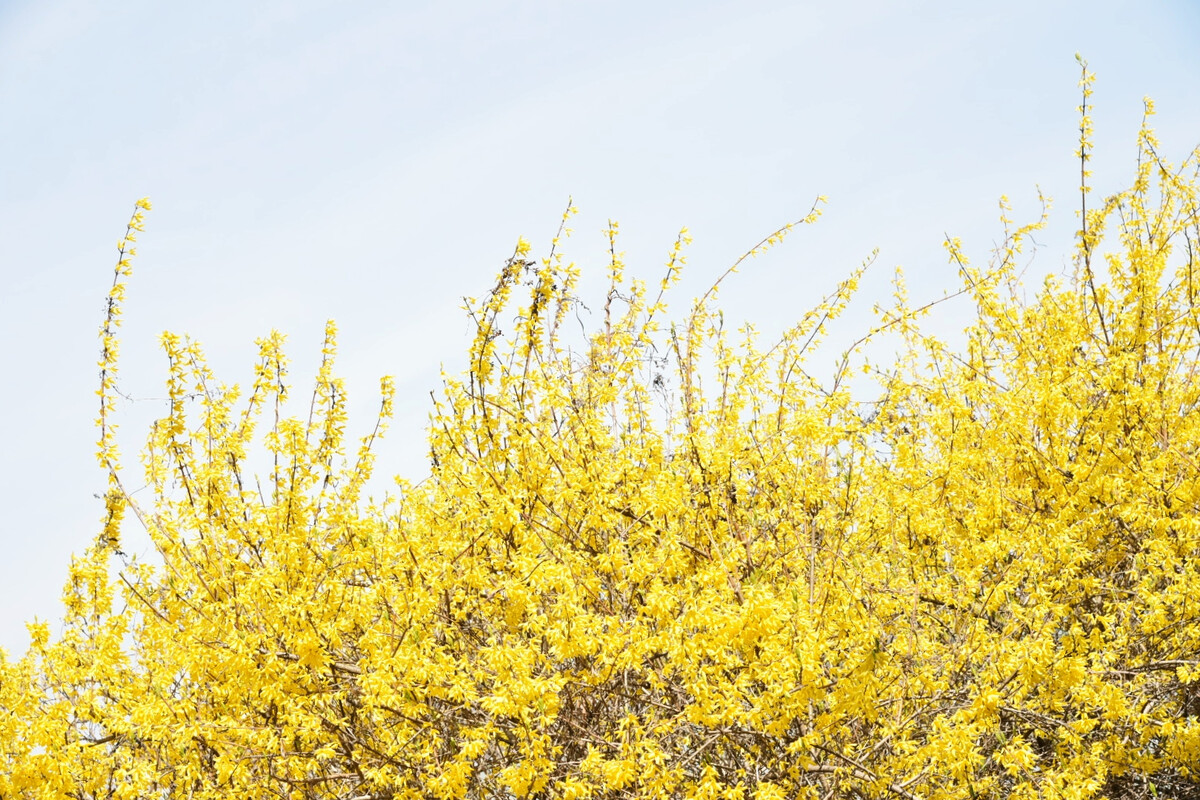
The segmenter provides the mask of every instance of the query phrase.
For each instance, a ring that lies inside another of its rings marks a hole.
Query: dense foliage
[[[1200,798],[1200,335],[1197,156],[1170,166],[1143,124],[1133,186],[1083,211],[1073,271],[1026,297],[1015,272],[1034,225],[1010,225],[991,265],[978,268],[946,242],[978,312],[961,349],[924,334],[899,282],[894,303],[824,382],[805,369],[826,324],[846,309],[860,272],[766,349],[748,331],[732,344],[710,293],[670,325],[664,298],[683,266],[686,230],[674,244],[662,284],[626,281],[612,226],[611,282],[600,326],[579,349],[563,342],[578,274],[558,250],[535,262],[523,239],[487,297],[467,303],[477,331],[462,378],[446,380],[430,425],[431,477],[378,502],[366,496],[374,440],[390,415],[392,388],[385,379],[378,427],[358,444],[346,437],[345,388],[334,375],[332,323],[308,416],[288,418],[282,336],[267,336],[249,391],[216,382],[195,343],[165,334],[171,412],[154,426],[143,461],[152,501],[137,502],[118,463],[113,425],[117,323],[141,202],[123,245],[103,334],[100,459],[110,477],[105,526],[94,546],[71,564],[61,636],[35,623],[28,655],[0,663],[0,798],[755,798]],[[132,518],[146,529],[159,555],[153,565],[120,554],[121,523]],[[884,335],[901,345],[895,361],[874,364],[863,347]],[[1087,199],[1087,72],[1080,154]],[[863,401],[864,372],[879,390]]]

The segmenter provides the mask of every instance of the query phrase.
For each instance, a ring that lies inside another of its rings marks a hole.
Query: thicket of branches
[[[281,336],[264,338],[253,384],[244,392],[215,380],[195,343],[165,334],[171,410],[153,429],[143,461],[153,500],[142,506],[128,492],[112,428],[117,324],[141,202],[123,246],[103,333],[100,460],[109,476],[105,530],[71,566],[61,636],[38,623],[24,658],[0,662],[0,798],[756,798],[1200,798],[1200,336],[1197,153],[1173,167],[1143,123],[1132,187],[1088,205],[1090,75],[1085,70],[1080,149],[1083,208],[1073,270],[1026,298],[1015,273],[1023,246],[1046,219],[1006,228],[993,262],[978,268],[946,242],[978,314],[961,349],[923,333],[903,291],[826,381],[805,369],[827,323],[846,309],[861,270],[771,345],[730,341],[710,293],[672,323],[663,299],[683,266],[686,231],[676,240],[661,284],[626,281],[614,230],[602,322],[581,351],[563,344],[560,325],[574,302],[577,271],[554,244],[540,261],[522,239],[488,296],[467,305],[477,330],[463,377],[446,379],[429,427],[432,476],[379,503],[364,496],[374,442],[392,411],[386,379],[377,429],[357,443],[346,436],[345,390],[333,372],[334,328],[330,323],[309,415],[288,419]],[[159,557],[153,566],[120,555],[121,526],[132,518],[148,532]],[[894,363],[870,363],[861,347],[882,334],[902,343]],[[879,387],[868,403],[850,391],[851,375],[865,368]],[[261,476],[251,471],[256,446],[269,455]]]

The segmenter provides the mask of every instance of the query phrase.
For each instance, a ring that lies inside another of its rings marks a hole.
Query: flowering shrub
[[[1025,300],[1014,270],[1023,246],[1046,219],[1006,229],[990,266],[970,265],[955,239],[946,245],[978,314],[959,350],[924,333],[898,279],[895,301],[823,382],[804,368],[827,323],[847,308],[861,269],[768,348],[746,334],[734,344],[709,293],[672,323],[664,299],[684,264],[685,229],[670,250],[664,279],[653,285],[627,280],[611,226],[610,284],[600,326],[576,349],[561,334],[579,273],[559,252],[569,216],[543,259],[522,239],[487,296],[466,302],[476,332],[462,377],[447,378],[429,426],[431,477],[379,502],[363,496],[375,441],[391,414],[392,384],[385,378],[376,430],[356,444],[346,434],[345,389],[333,372],[335,328],[330,324],[308,416],[288,418],[282,336],[268,335],[249,390],[217,383],[196,343],[165,333],[171,412],[153,427],[143,461],[153,501],[142,506],[125,487],[112,424],[120,300],[145,202],[141,201],[123,243],[103,334],[99,459],[110,477],[103,533],[69,570],[62,637],[35,623],[27,656],[0,664],[0,797],[77,798],[754,798],[1200,797],[1200,381],[1197,155],[1171,166],[1143,123],[1132,188],[1087,207],[1090,75],[1085,70],[1080,149],[1084,201],[1074,269]],[[160,559],[143,564],[119,554],[121,523],[132,517],[148,532]],[[886,334],[903,345],[893,363],[872,363],[863,347]],[[879,391],[865,401],[849,387],[855,373],[873,375]],[[751,252],[778,244],[788,225]]]

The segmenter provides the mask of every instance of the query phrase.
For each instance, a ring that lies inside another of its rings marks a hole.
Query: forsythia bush
[[[978,313],[958,350],[922,332],[903,290],[826,382],[806,372],[806,358],[855,291],[859,271],[768,348],[746,331],[731,343],[710,293],[670,325],[663,298],[683,266],[686,230],[675,243],[661,285],[626,280],[612,225],[611,283],[599,328],[577,349],[563,341],[578,272],[553,248],[538,262],[523,239],[487,297],[467,304],[477,330],[463,377],[446,381],[430,424],[431,477],[378,502],[365,496],[374,442],[391,412],[392,384],[384,380],[378,427],[358,444],[347,438],[344,385],[333,374],[335,328],[330,324],[309,414],[288,419],[282,336],[267,337],[249,390],[218,383],[194,343],[166,333],[170,413],[153,427],[143,461],[151,499],[142,504],[118,462],[112,422],[120,303],[143,201],[124,240],[103,332],[100,459],[109,476],[104,532],[71,567],[61,637],[34,623],[27,655],[0,663],[0,798],[698,798],[1200,798],[1200,287],[1198,153],[1172,167],[1143,123],[1133,187],[1087,208],[1087,70],[1080,147],[1085,199],[1074,269],[1027,300],[1015,276],[1023,246],[1044,221],[1011,227],[988,268],[970,265],[955,240],[946,244]],[[121,521],[133,519],[148,532],[159,557],[143,564],[120,553]],[[874,364],[863,347],[883,335],[901,346],[894,362]],[[868,402],[850,390],[862,371],[879,385]]]

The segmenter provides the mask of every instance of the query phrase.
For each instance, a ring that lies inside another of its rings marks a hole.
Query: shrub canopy
[[[1046,218],[1018,227],[1004,219],[1004,239],[987,268],[968,263],[957,240],[945,243],[977,312],[960,349],[924,333],[899,281],[895,300],[826,381],[809,375],[805,360],[854,293],[861,269],[769,347],[725,331],[712,291],[670,324],[664,298],[683,266],[686,231],[674,243],[661,284],[627,281],[611,227],[610,285],[599,327],[576,349],[562,338],[578,273],[554,244],[540,261],[522,239],[488,296],[466,303],[477,330],[462,377],[446,379],[429,425],[431,476],[380,501],[365,496],[374,442],[391,413],[392,384],[384,379],[378,426],[358,443],[348,437],[344,385],[333,373],[335,330],[330,322],[309,414],[289,419],[282,336],[268,335],[249,390],[217,383],[194,342],[165,333],[171,412],[154,425],[143,460],[151,501],[135,501],[118,461],[112,418],[120,301],[142,202],[124,242],[104,327],[99,457],[110,478],[104,532],[70,567],[61,636],[35,622],[27,655],[0,663],[0,797],[43,798],[754,798],[1085,798],[1200,797],[1200,381],[1197,153],[1176,168],[1161,158],[1151,130],[1142,124],[1132,187],[1087,206],[1087,70],[1080,155],[1085,198],[1073,269],[1027,298],[1016,276],[1022,249]],[[152,565],[120,553],[122,520],[143,525],[159,556]],[[885,334],[901,345],[894,361],[873,363],[862,348]],[[850,384],[860,369],[876,381],[868,402]]]

